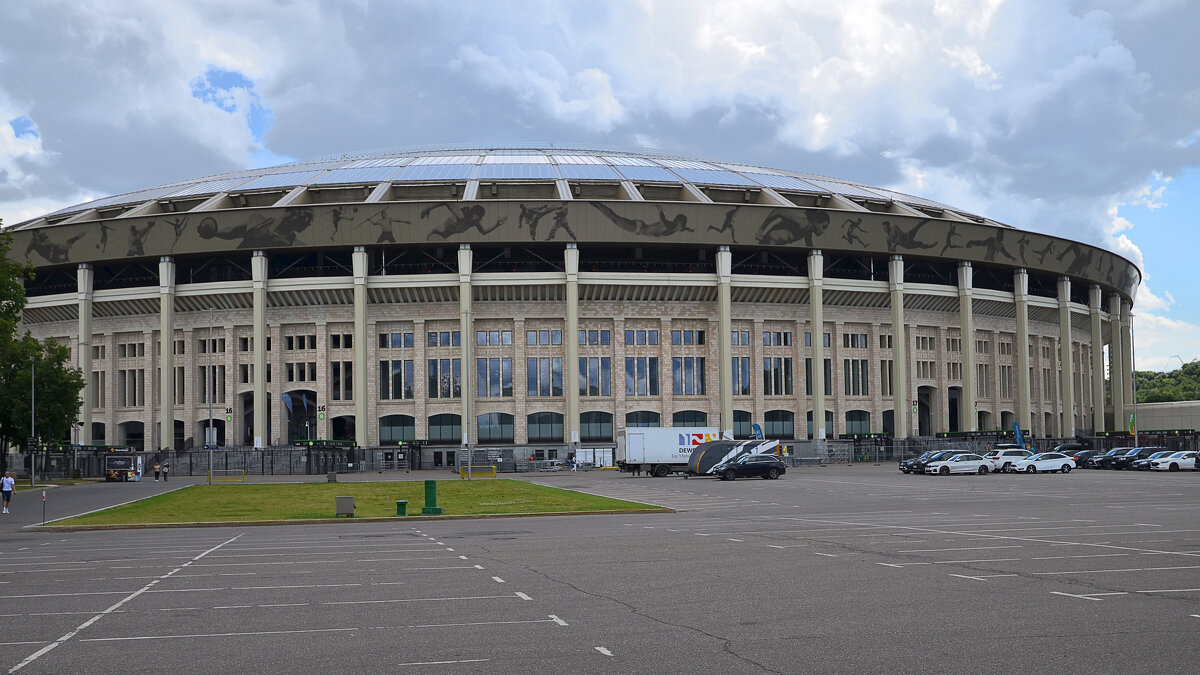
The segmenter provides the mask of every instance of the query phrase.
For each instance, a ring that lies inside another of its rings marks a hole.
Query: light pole
[[[30,483],[31,487],[35,486],[36,474],[36,458],[37,454],[36,435],[35,407],[36,395],[36,364],[35,357],[31,357],[31,425],[30,438],[33,442],[33,447],[30,456]]]
[[[465,418],[461,426],[462,430],[462,448],[459,453],[458,460],[460,471],[460,477],[464,452],[466,456],[466,476],[468,480],[472,480],[471,466],[473,453],[471,449],[471,432],[475,424],[474,415],[474,391],[470,391],[471,387],[462,387]],[[462,373],[467,373],[469,368],[475,368],[472,345],[475,338],[471,310],[462,310],[466,329],[461,342],[463,349],[463,356]],[[476,380],[473,384],[478,388],[478,384]]]
[[[213,448],[216,436],[213,432],[213,403],[215,384],[215,379],[212,362],[212,354],[214,350],[213,333],[213,316],[214,308],[210,307],[209,311],[210,317],[209,336],[207,348],[208,354],[208,367],[206,387],[207,391],[209,408],[208,415],[208,427],[206,431],[206,445],[208,449],[208,484],[212,485],[212,474]]]
[[[1140,447],[1137,414],[1137,390],[1136,357],[1135,348],[1136,344],[1134,328],[1134,315],[1131,311],[1130,316],[1130,353],[1131,361],[1130,368],[1133,378],[1132,386],[1133,396],[1133,423],[1134,447]]]

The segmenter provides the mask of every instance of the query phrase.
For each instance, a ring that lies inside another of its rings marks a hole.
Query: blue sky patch
[[[194,79],[189,83],[193,97],[229,113],[243,112],[247,125],[256,143],[261,143],[267,131],[273,123],[274,119],[273,113],[262,105],[260,97],[254,90],[254,83],[242,73],[213,66],[209,66],[204,75]]]
[[[27,117],[23,116],[10,120],[9,124],[13,130],[16,137],[20,138],[25,136],[29,136],[35,139],[40,139],[40,135],[33,121]]]

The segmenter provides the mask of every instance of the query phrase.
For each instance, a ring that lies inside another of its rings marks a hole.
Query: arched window
[[[626,414],[626,427],[660,427],[660,417],[659,413],[651,411],[634,411]]]
[[[765,412],[764,419],[764,436],[769,439],[789,440],[794,438],[794,412],[787,410],[774,410]]]
[[[748,439],[754,436],[752,425],[752,417],[750,411],[734,410],[733,415],[733,430],[735,439]]]
[[[580,413],[580,441],[585,442],[613,442],[613,417],[610,413],[598,411]]]
[[[707,413],[702,411],[690,410],[686,410],[677,412],[673,414],[673,427],[694,427],[707,425]]]
[[[416,438],[415,425],[415,418],[410,416],[397,414],[385,416],[379,419],[379,439],[381,444],[388,443],[395,443]]]
[[[460,443],[462,439],[461,416],[456,414],[446,413],[428,417],[428,435],[431,443]]]
[[[861,410],[852,410],[845,413],[845,433],[850,434],[865,434],[871,432],[870,425],[870,412]]]
[[[478,427],[477,436],[479,443],[514,443],[514,417],[506,413],[485,413],[477,417]]]
[[[564,439],[564,418],[562,414],[553,412],[540,412],[527,415],[527,429],[528,443],[561,443]]]

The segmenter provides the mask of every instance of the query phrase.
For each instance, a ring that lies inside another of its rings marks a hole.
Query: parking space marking
[[[896,551],[896,553],[913,553],[936,552],[943,552],[965,550],[1007,549],[1008,548],[1023,548],[1023,545],[1001,545],[998,546],[963,547],[932,549],[924,549],[904,550]]]
[[[612,652],[606,648],[602,646],[596,646],[595,649],[603,655],[611,657],[614,656]]]
[[[10,674],[19,670],[67,641],[105,616],[118,610],[124,605],[146,592],[161,581],[166,579],[198,560],[243,536],[240,534],[201,553],[182,565],[154,580],[96,615],[73,630],[67,633],[29,656],[8,671]]]
[[[1113,573],[1130,572],[1179,570],[1186,569],[1200,569],[1200,566],[1176,566],[1172,567],[1129,568],[1115,569],[1087,570],[1082,570],[1051,572],[1034,572],[1030,574],[1045,576],[1079,574]]]
[[[303,629],[268,631],[258,631],[215,633],[164,635],[123,636],[99,638],[80,639],[79,642],[101,642],[157,640],[210,637],[231,637],[261,635],[305,634],[331,632],[347,632],[361,629],[356,627],[349,628],[333,628]]]
[[[398,666],[418,666],[441,665],[488,662],[491,659],[483,658],[478,659],[467,659],[453,660],[437,661],[415,662],[410,662],[395,664]]]
[[[1092,601],[1100,601],[1104,598],[1096,596],[1104,596],[1125,595],[1128,593],[1122,592],[1113,592],[1089,594],[1074,594],[1056,591],[1051,591],[1052,594],[1063,596]]]
[[[493,576],[492,579],[498,583],[505,583],[505,582],[501,577],[497,576]]]
[[[1143,594],[1164,593],[1194,592],[1200,592],[1200,588],[1186,588],[1184,589],[1170,589],[1148,590],[1143,590],[1135,591],[1135,593]]]
[[[466,596],[448,597],[407,598],[389,599],[354,600],[327,601],[319,604],[332,606],[349,605],[388,604],[426,602],[437,602],[483,600],[500,599],[523,599],[516,594],[506,595]]]

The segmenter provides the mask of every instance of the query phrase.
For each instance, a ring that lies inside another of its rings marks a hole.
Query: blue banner
[[[1025,447],[1025,443],[1023,435],[1018,423],[1014,422],[1012,426],[1014,431],[1015,441],[1019,446]]]
[[[754,439],[760,440],[764,440],[764,435],[762,429],[760,425],[755,422],[752,426],[753,435]]]

